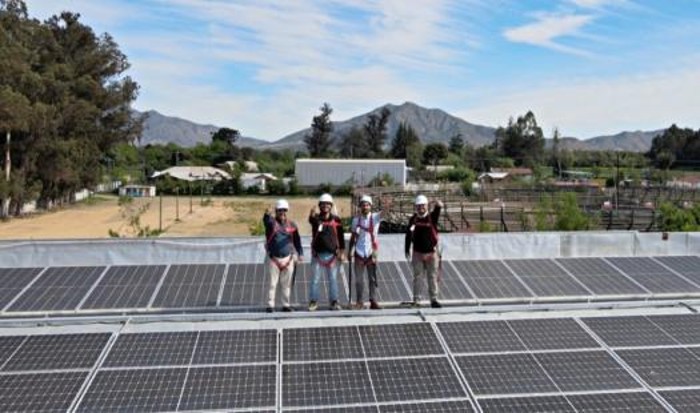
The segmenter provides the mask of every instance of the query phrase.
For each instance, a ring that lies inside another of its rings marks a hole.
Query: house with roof
[[[241,185],[243,189],[247,189],[251,187],[257,186],[261,192],[265,192],[267,189],[267,183],[271,181],[275,181],[279,179],[272,174],[266,173],[243,173],[240,177]]]
[[[189,182],[200,181],[219,181],[232,179],[231,175],[221,169],[209,166],[174,166],[161,171],[157,171],[152,174],[150,178],[155,179],[168,176],[175,179]]]

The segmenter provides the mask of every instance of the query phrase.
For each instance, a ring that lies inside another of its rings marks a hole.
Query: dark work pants
[[[376,301],[377,299],[376,293],[377,287],[377,268],[376,263],[369,263],[368,265],[364,265],[359,259],[355,259],[354,265],[355,287],[357,300],[355,301],[359,303],[363,302],[364,282],[364,273],[367,273],[369,284],[369,297],[370,301]]]

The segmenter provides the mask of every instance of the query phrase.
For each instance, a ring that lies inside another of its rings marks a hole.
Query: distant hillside
[[[176,117],[166,116],[154,110],[146,111],[147,118],[145,122],[140,144],[143,146],[150,144],[159,144],[174,143],[183,147],[192,147],[199,143],[210,144],[212,133],[216,132],[220,127],[212,125],[202,125],[183,119]],[[241,137],[238,143],[239,145],[255,147],[268,142],[257,139],[246,137]]]
[[[465,141],[475,146],[481,146],[493,142],[495,128],[485,126],[475,125],[453,116],[439,109],[427,109],[410,102],[399,105],[388,104],[363,114],[344,121],[333,121],[334,131],[332,136],[334,140],[339,139],[354,127],[361,128],[366,123],[370,114],[378,114],[386,106],[391,112],[387,128],[387,145],[389,145],[401,122],[405,122],[411,125],[424,143],[439,142],[448,142],[451,137],[460,134]],[[304,145],[303,140],[305,135],[309,134],[312,129],[308,128],[289,135],[271,144],[263,145],[264,147],[279,148],[288,148],[303,149]]]
[[[439,142],[447,143],[451,137],[460,134],[465,141],[476,147],[493,143],[496,128],[472,124],[438,109],[427,109],[413,103],[407,102],[401,105],[388,104],[361,115],[342,121],[333,121],[334,128],[333,139],[337,139],[355,127],[362,128],[370,114],[377,114],[386,106],[391,112],[387,132],[387,145],[389,145],[401,121],[410,124],[424,143]],[[174,143],[184,147],[191,147],[199,143],[209,143],[213,132],[218,130],[219,126],[198,124],[180,118],[167,116],[151,110],[145,123],[140,145]],[[562,138],[562,147],[570,149],[601,150],[619,150],[643,152],[650,150],[652,139],[664,130],[623,132],[615,135],[595,137],[583,140],[573,137]],[[239,145],[263,149],[283,149],[304,150],[305,146],[303,142],[304,136],[310,132],[310,127],[290,134],[275,142],[270,142],[245,136],[239,141]],[[551,146],[551,140],[547,139],[547,147]]]

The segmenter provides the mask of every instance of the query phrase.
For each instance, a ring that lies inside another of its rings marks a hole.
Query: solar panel
[[[666,293],[670,293],[683,294],[700,292],[700,288],[677,276],[650,258],[646,257],[611,257],[605,259],[611,263],[637,282],[653,293],[659,294]]]
[[[450,322],[436,323],[449,348],[452,353],[473,353],[494,352],[517,351],[525,351],[526,349],[522,342],[515,334],[505,321],[471,321],[467,322]]]
[[[154,292],[162,277],[166,267],[162,265],[154,265],[150,266],[116,266],[110,267],[105,275],[99,282],[82,305],[80,309],[112,309],[143,308],[147,307]]]
[[[679,413],[692,413],[697,412],[698,406],[700,406],[700,389],[691,389],[689,390],[662,391],[658,393]]]
[[[107,333],[101,334],[74,334],[29,336],[19,349],[8,361],[3,367],[3,371],[23,371],[92,368],[106,345],[111,335]]]
[[[700,360],[693,353],[681,348],[664,348],[660,349],[646,349],[624,350],[617,351],[618,355],[646,381],[651,387],[694,386],[700,385]]]
[[[10,306],[9,311],[39,311],[62,310],[74,310],[105,269],[104,267],[53,267],[48,269]]]
[[[412,300],[412,290],[407,289],[407,285],[412,285],[413,278],[412,273],[407,263],[403,262],[399,262],[399,269],[394,263],[380,262],[377,267],[378,289],[378,293],[380,302],[404,302]]]
[[[678,314],[676,315],[668,315],[648,316],[647,318],[653,323],[671,336],[677,341],[682,344],[700,344],[700,315],[696,314]]]
[[[292,411],[298,413],[358,413],[379,412],[378,407],[373,404],[371,405],[359,405],[343,407],[319,408],[314,408],[302,409],[294,408],[293,410],[283,409],[281,411]]]
[[[511,320],[507,322],[511,327],[530,350],[576,349],[589,348],[596,348],[600,347],[596,341],[579,325],[572,319],[531,319]]]
[[[42,268],[0,268],[0,309],[5,308],[12,300],[20,292],[44,269]]]
[[[264,330],[240,330],[218,331],[200,331],[192,364],[196,365],[209,364],[220,364],[266,362],[275,362],[277,358],[277,331],[269,328]]]
[[[555,260],[577,278],[582,283],[597,295],[644,295],[649,293],[646,290],[623,275],[603,260],[599,258],[560,258]]]
[[[189,365],[197,337],[197,332],[174,332],[172,333],[147,333],[121,334],[112,347],[103,365],[107,367],[148,366],[172,366]]]
[[[457,271],[463,278],[477,297],[481,299],[497,299],[530,298],[534,296],[508,269],[501,261],[479,260],[474,260],[472,261],[451,261]]]
[[[582,286],[573,278],[551,260],[547,259],[520,259],[512,260],[504,260],[506,265],[510,267],[535,293],[539,297],[587,296],[592,294]]]
[[[597,391],[621,389],[636,389],[642,386],[637,382],[605,351],[581,351],[575,352],[537,353],[535,357],[560,389],[565,392],[570,391]]]
[[[192,307],[216,307],[224,273],[225,265],[221,264],[196,264],[194,265],[173,265],[169,268],[168,272],[152,306],[163,308]]]
[[[683,276],[696,284],[700,285],[700,257],[696,256],[662,256],[653,258],[675,271],[683,275]]]
[[[61,372],[63,373],[34,374],[0,375],[0,405],[2,410],[8,412],[67,412],[88,374],[87,372]]]
[[[267,302],[268,280],[264,264],[230,264],[227,273],[220,305],[223,306],[265,306]],[[300,287],[298,285],[293,290]],[[297,278],[297,284],[300,279]]]
[[[364,357],[357,327],[353,326],[346,327],[328,327],[283,329],[283,361],[308,361],[348,359],[360,359]]]
[[[458,401],[421,402],[415,403],[380,405],[379,411],[383,413],[464,413],[475,412],[469,400],[460,400]]]
[[[439,275],[439,290],[441,299],[461,301],[470,300],[474,298],[472,294],[468,289],[462,280],[459,274],[450,263],[449,261],[443,261]]]
[[[239,408],[275,408],[277,384],[276,365],[260,365],[256,366],[238,366],[191,368],[184,387],[178,410],[230,409]]]
[[[329,363],[289,364],[282,366],[282,406],[328,406],[361,403],[374,403],[374,399],[368,372],[364,361],[350,361],[346,362]]]
[[[515,394],[557,392],[557,388],[531,354],[499,354],[497,355],[462,356],[455,358],[472,391],[477,395],[498,394]]]
[[[597,335],[609,346],[614,347],[640,347],[662,345],[671,345],[676,343],[671,337],[643,316],[626,316],[624,317],[608,317],[586,318],[580,319]]]
[[[7,360],[16,350],[19,346],[28,336],[5,336],[0,338],[0,367],[2,367]]]
[[[587,412],[608,412],[612,413],[623,412],[648,413],[659,413],[667,411],[659,402],[655,400],[651,394],[643,392],[637,392],[621,393],[603,393],[579,395],[566,395],[567,398],[578,412],[586,413]]]
[[[367,358],[380,357],[394,357],[444,354],[444,351],[431,327],[429,323],[410,323],[406,324],[372,325],[359,326],[359,330]]]
[[[575,413],[576,411],[563,396],[540,396],[538,397],[520,397],[479,399],[479,403],[484,413],[501,413],[524,412],[557,413]]]
[[[176,409],[187,374],[187,368],[161,369],[146,369],[98,371],[77,409],[80,412],[136,412],[174,411]]]
[[[465,390],[463,389],[457,376],[445,356],[436,358],[423,358],[384,360],[373,360],[368,363],[376,396],[379,402],[422,400],[467,397]]]

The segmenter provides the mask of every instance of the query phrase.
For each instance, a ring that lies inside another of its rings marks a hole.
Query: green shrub
[[[589,229],[590,225],[588,216],[579,208],[577,201],[577,197],[575,193],[564,193],[559,195],[556,204],[556,214],[555,229],[561,231],[570,231],[585,230]]]
[[[269,181],[267,187],[268,193],[272,195],[284,195],[287,193],[287,189],[285,183],[281,180],[276,180],[272,181]]]
[[[332,189],[332,184],[330,183],[324,183],[317,186],[317,188],[312,192],[316,195],[321,195],[325,193],[331,193]]]

